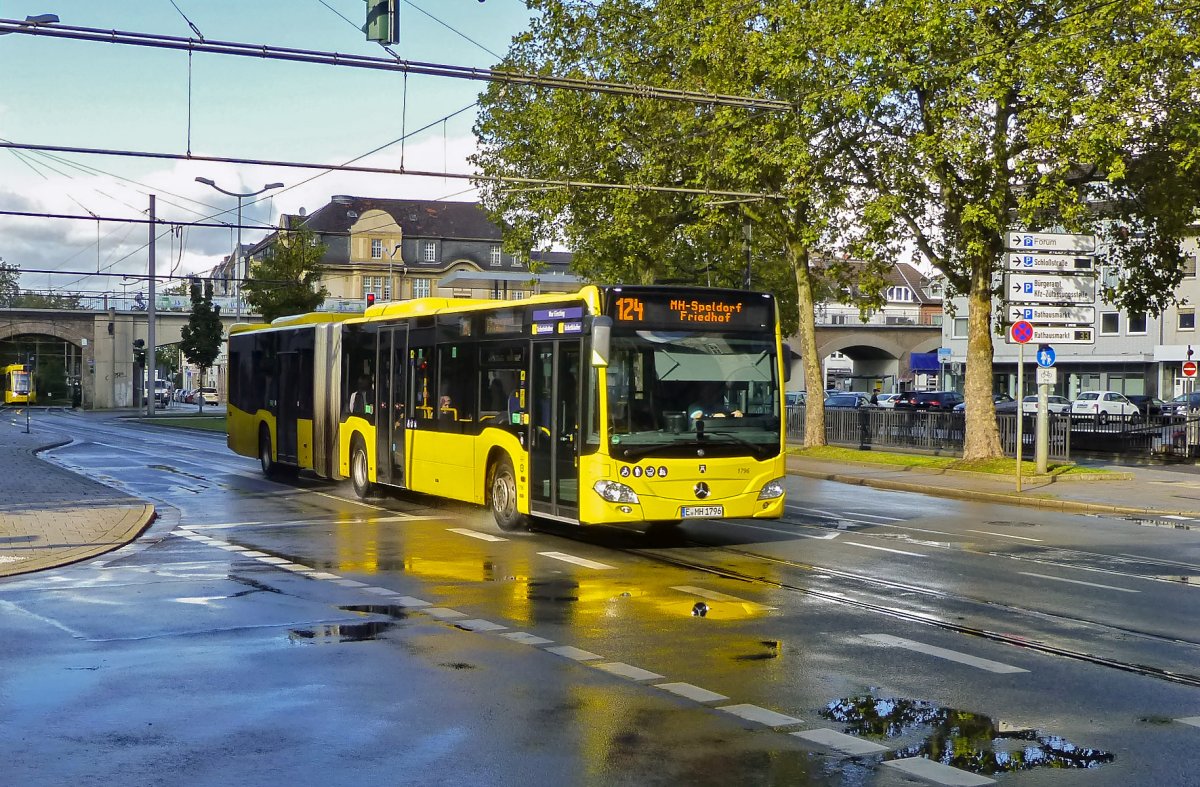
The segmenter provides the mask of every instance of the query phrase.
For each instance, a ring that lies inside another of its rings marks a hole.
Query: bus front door
[[[295,465],[298,459],[297,455],[298,449],[297,426],[299,404],[296,393],[301,389],[301,356],[296,351],[278,354],[278,365],[277,388],[267,394],[277,400],[276,427],[276,453],[278,462]]]
[[[578,521],[579,482],[578,477],[578,420],[580,348],[578,342],[563,340],[534,342],[531,387],[530,449],[531,473],[530,505],[533,514],[572,521]]]

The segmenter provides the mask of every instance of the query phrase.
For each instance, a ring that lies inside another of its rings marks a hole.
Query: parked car
[[[953,411],[956,405],[964,402],[963,395],[955,391],[914,392],[900,393],[895,400],[895,409],[901,409],[935,411]]]
[[[156,406],[160,408],[167,408],[171,400],[171,386],[169,381],[162,379],[156,379],[154,382],[154,395]]]
[[[217,390],[212,387],[203,387],[196,390],[193,394],[193,403],[199,403],[199,397],[203,396],[203,403],[209,405],[217,405],[219,401]]]
[[[1112,417],[1129,418],[1139,416],[1141,411],[1121,393],[1112,391],[1088,391],[1080,394],[1072,403],[1071,414],[1075,416],[1093,416],[1101,423],[1107,423]]]
[[[877,396],[877,405],[882,408],[886,408],[890,409],[895,407],[895,404],[900,394],[896,393],[882,393]]]
[[[1160,417],[1163,413],[1164,402],[1156,397],[1149,395],[1126,395],[1127,399],[1138,408],[1140,414],[1149,417]]]
[[[1050,394],[1047,398],[1047,408],[1050,413],[1061,414],[1070,412],[1071,408],[1071,401],[1065,397]],[[1026,414],[1036,414],[1038,402],[1038,395],[1030,395],[1023,398],[1022,411]]]
[[[1166,402],[1162,406],[1162,413],[1165,415],[1188,415],[1190,410],[1195,410],[1200,409],[1200,391],[1194,391],[1190,393],[1181,394]]]
[[[1012,397],[1007,394],[993,394],[993,400],[995,412],[999,414],[1004,413],[1014,413],[1018,410],[1017,403]],[[954,412],[965,412],[965,400],[953,408]]]
[[[795,406],[805,404],[806,391],[785,391],[785,404],[788,406]]]
[[[825,401],[825,408],[850,408],[875,407],[871,404],[869,396],[861,393],[840,393],[830,395]]]

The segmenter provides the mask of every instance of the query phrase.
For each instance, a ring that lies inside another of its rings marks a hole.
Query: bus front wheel
[[[375,485],[369,481],[369,472],[368,459],[365,447],[361,440],[356,440],[351,455],[350,474],[353,488],[356,495],[361,499],[366,499],[371,496]]]
[[[263,475],[268,478],[275,478],[278,474],[278,465],[273,461],[272,447],[269,433],[266,428],[260,429],[259,452],[260,464]]]
[[[510,532],[524,529],[527,525],[526,517],[517,510],[517,489],[515,475],[511,461],[507,456],[502,456],[492,465],[490,488],[490,503],[496,523],[501,530]]]

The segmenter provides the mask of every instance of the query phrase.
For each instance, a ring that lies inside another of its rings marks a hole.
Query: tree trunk
[[[804,369],[805,384],[808,394],[805,401],[805,424],[804,447],[826,446],[823,391],[824,380],[815,337],[815,317],[808,249],[797,243],[788,243],[788,250],[796,280],[799,316],[798,329],[801,345],[800,352]]]
[[[991,316],[992,300],[991,277],[992,265],[983,260],[973,260],[972,265],[972,280],[968,300],[968,340],[964,397],[967,403],[963,459],[973,460],[1003,457],[993,399],[992,363],[993,355],[993,339],[991,331]]]

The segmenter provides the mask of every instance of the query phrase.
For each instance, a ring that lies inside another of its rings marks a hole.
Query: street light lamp
[[[196,181],[207,185],[224,194],[237,198],[237,222],[236,247],[234,256],[235,292],[235,300],[236,316],[239,320],[241,316],[241,305],[240,284],[243,278],[241,233],[242,221],[242,203],[243,199],[256,196],[273,189],[281,188],[285,185],[279,182],[271,183],[256,191],[243,193],[229,191],[220,187],[211,179],[196,176]]]

